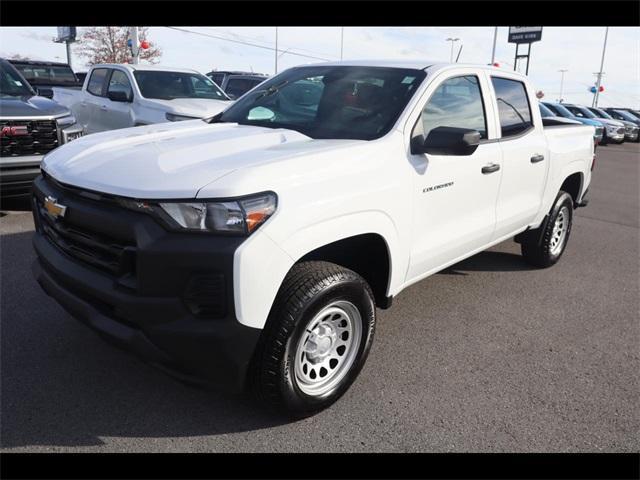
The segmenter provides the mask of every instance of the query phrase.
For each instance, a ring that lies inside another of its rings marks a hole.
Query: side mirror
[[[125,91],[109,91],[107,95],[108,97],[111,101],[120,102],[131,102],[131,100]]]
[[[414,154],[420,154],[425,153],[439,155],[450,155],[467,156],[473,154],[477,148],[481,139],[481,135],[479,131],[471,129],[448,127],[437,127],[429,132],[426,139],[422,140],[422,136],[412,138],[411,152]]]
[[[45,97],[51,99],[53,99],[54,95],[52,88],[44,87],[39,87],[35,90],[39,96]]]

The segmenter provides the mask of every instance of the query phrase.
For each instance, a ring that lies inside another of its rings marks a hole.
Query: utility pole
[[[453,63],[453,55],[454,43],[460,40],[459,38],[452,38],[450,37],[445,40],[451,42],[451,44],[450,63]]]
[[[275,74],[279,73],[278,72],[278,27],[275,27]]]
[[[130,37],[131,41],[132,63],[137,65],[139,62],[139,52],[140,48],[139,35],[139,27],[130,27]]]
[[[342,62],[343,58],[343,54],[344,38],[344,27],[341,27],[341,38],[340,55],[340,59]]]
[[[557,71],[561,73],[560,93],[559,96],[559,103],[561,103],[563,99],[563,86],[564,76],[565,72],[569,72],[568,71],[567,69],[561,69]]]
[[[492,50],[491,65],[494,65],[495,61],[496,43],[497,41],[498,27],[495,27],[494,32],[493,46]]]
[[[606,27],[602,55],[600,68],[597,76],[596,91],[593,98],[592,107],[597,107],[598,103],[600,87],[601,87],[601,82],[603,74],[603,68],[606,49],[607,40],[609,27]]]

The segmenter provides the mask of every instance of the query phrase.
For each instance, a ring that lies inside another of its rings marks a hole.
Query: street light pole
[[[452,38],[450,37],[445,40],[451,42],[451,44],[450,63],[453,63],[453,55],[454,43],[460,40],[459,38]]]
[[[603,72],[603,68],[606,49],[607,40],[609,27],[606,27],[602,55],[600,68],[597,74],[597,78],[596,91],[593,98],[592,107],[597,107]]]
[[[137,26],[133,26],[135,27],[131,27],[130,33],[132,42],[132,64],[139,64],[139,51],[140,47],[139,36],[139,31]]]
[[[275,27],[275,74],[279,73],[278,72],[278,27]]]
[[[340,57],[341,62],[343,59],[343,55],[344,37],[344,27],[341,27],[341,38]]]
[[[563,99],[563,86],[564,76],[565,72],[569,72],[568,71],[567,69],[560,69],[559,71],[561,74],[560,92],[559,99],[559,103],[561,103]]]
[[[496,43],[497,41],[498,27],[495,27],[494,32],[493,46],[492,51],[491,64],[492,66],[495,62]]]

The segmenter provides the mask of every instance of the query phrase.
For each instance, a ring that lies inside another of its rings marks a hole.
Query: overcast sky
[[[449,37],[459,37],[453,58],[463,44],[459,62],[486,64],[490,62],[494,27],[345,27],[343,58],[398,58],[449,61],[451,43],[445,40]],[[596,82],[593,73],[599,70],[605,27],[544,27],[541,41],[533,44],[529,74],[536,88],[544,92],[546,100],[557,100],[560,90],[560,69],[566,69],[563,98],[570,102],[590,104],[592,96],[587,89]],[[273,75],[275,64],[275,51],[162,27],[150,27],[149,40],[163,49],[162,64],[196,69],[204,73],[214,69],[252,70]],[[625,106],[640,108],[640,28],[611,27],[609,33],[604,68],[603,83],[605,90],[600,97],[600,106]],[[278,70],[297,65],[321,61],[290,54],[295,53],[331,60],[340,59],[341,27],[279,27],[278,32],[278,50],[292,52],[281,55],[278,61]],[[0,56],[9,57],[15,54],[54,61],[66,61],[65,45],[51,42],[56,33],[56,27],[0,27]],[[191,31],[271,47],[275,46],[275,27],[179,27]],[[515,45],[507,43],[508,27],[500,27],[497,41],[496,58],[503,68],[513,69]],[[73,66],[76,71],[87,70],[82,58],[73,55]]]

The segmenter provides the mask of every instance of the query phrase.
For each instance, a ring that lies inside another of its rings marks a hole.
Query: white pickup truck
[[[43,288],[74,316],[118,344],[180,377],[239,391],[248,386],[264,403],[304,416],[328,406],[345,392],[364,364],[373,340],[377,308],[389,308],[392,298],[413,283],[513,236],[521,245],[524,259],[540,268],[555,264],[567,246],[574,208],[585,204],[594,158],[593,126],[560,124],[543,125],[533,88],[525,76],[493,67],[426,62],[365,62],[333,63],[296,67],[276,75],[213,118],[115,131],[83,137],[48,154],[43,163],[43,175],[35,181],[33,203],[36,225],[34,274]]]
[[[210,78],[193,70],[146,65],[100,64],[91,67],[80,90],[72,88],[53,87],[54,100],[70,109],[87,134],[103,131],[164,122],[198,119],[210,117],[227,108],[233,102]]]

